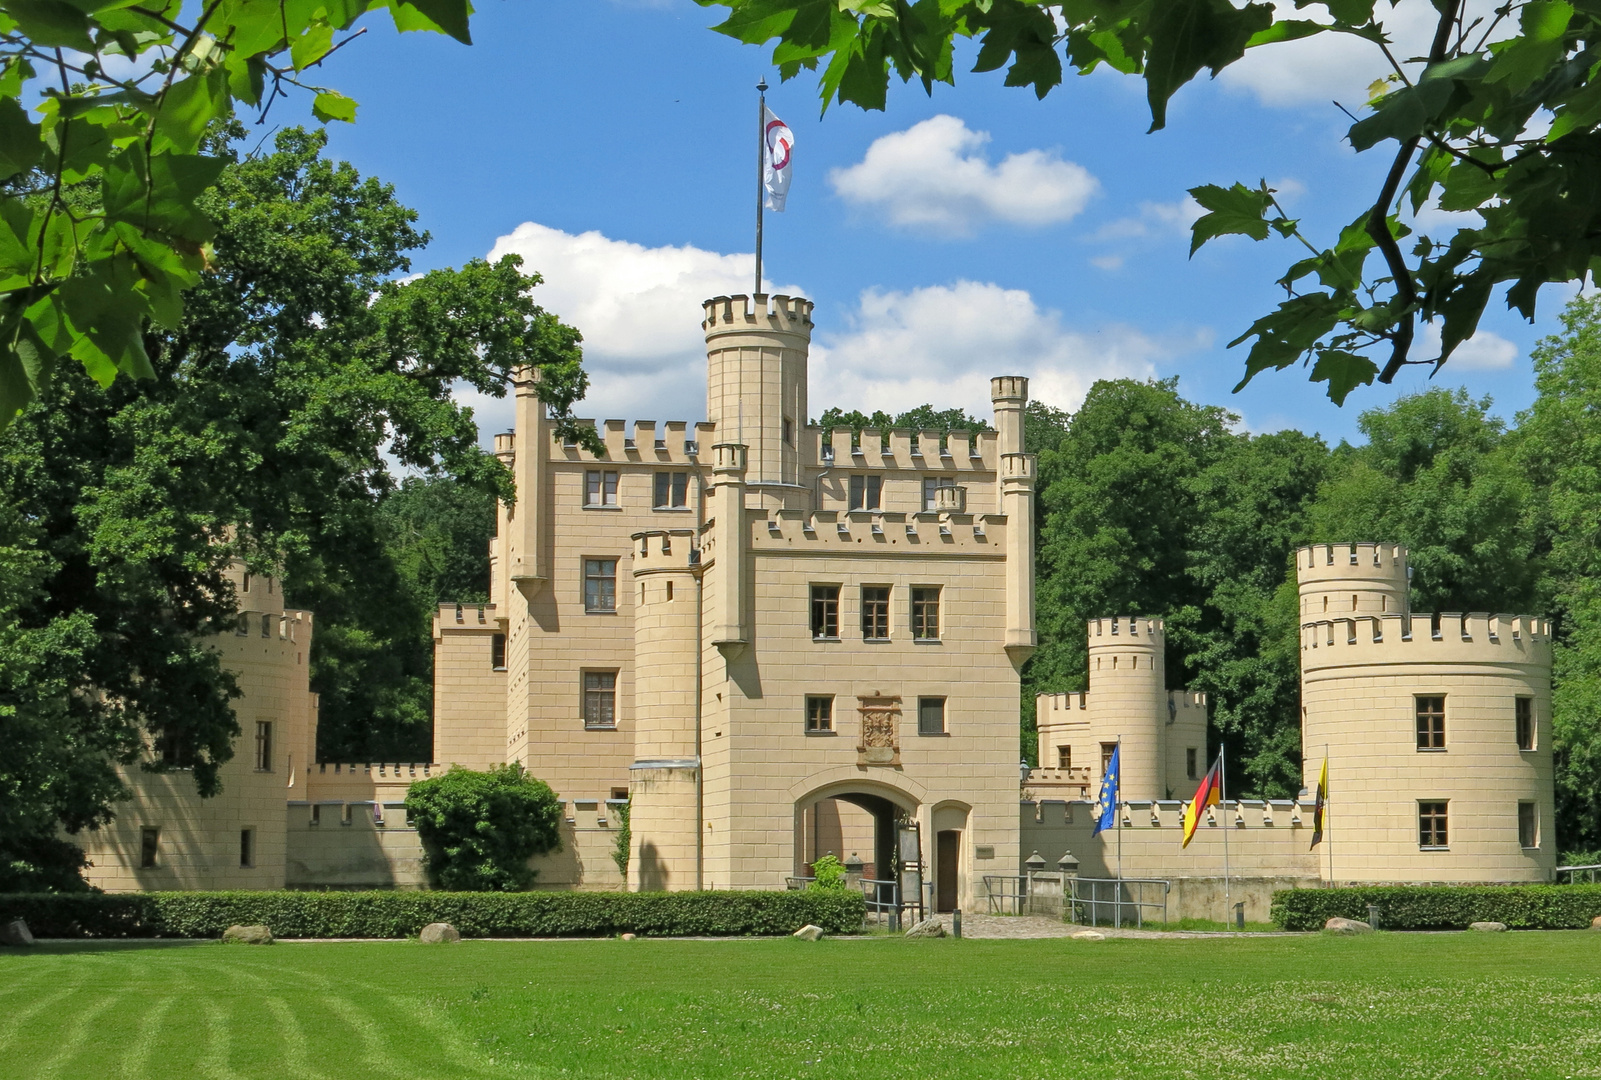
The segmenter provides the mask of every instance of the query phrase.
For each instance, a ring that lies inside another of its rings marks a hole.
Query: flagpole
[[[763,236],[765,141],[765,92],[768,87],[763,76],[757,85],[759,93],[758,128],[758,137],[756,167],[756,195],[755,266],[755,279],[754,294],[762,293]]]
[[[1122,855],[1122,825],[1120,807],[1121,801],[1121,758],[1120,754],[1121,742],[1120,734],[1117,740],[1117,749],[1119,765],[1116,776],[1116,785],[1114,793],[1114,824],[1117,830],[1118,842],[1117,848],[1118,874],[1119,882],[1123,878]]]
[[[1329,793],[1328,787],[1332,785],[1326,785],[1323,794],[1323,829],[1324,833],[1323,842],[1325,843],[1328,862],[1329,878],[1329,887],[1334,888],[1334,872],[1329,825]],[[1328,744],[1325,744],[1325,754],[1324,771],[1327,772],[1328,760]]]
[[[1225,916],[1224,923],[1227,928],[1231,909],[1230,905],[1231,901],[1229,875],[1228,838],[1229,831],[1232,827],[1232,821],[1228,818],[1226,798],[1227,789],[1226,782],[1226,755],[1224,746],[1220,744],[1219,763],[1221,796],[1220,800],[1225,808],[1224,857],[1225,903]]]

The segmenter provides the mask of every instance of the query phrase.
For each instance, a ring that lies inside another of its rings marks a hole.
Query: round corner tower
[[[1397,545],[1317,544],[1298,550],[1303,766],[1306,785],[1314,788],[1325,759],[1330,773],[1328,847],[1320,850],[1320,872],[1336,882],[1442,881],[1477,882],[1548,880],[1555,867],[1553,768],[1551,749],[1551,646],[1549,622],[1543,618],[1482,613],[1410,613],[1406,549]]]
[[[1163,741],[1167,704],[1164,652],[1165,636],[1163,620],[1130,616],[1088,620],[1089,706],[1090,727],[1106,744],[1120,738],[1121,801],[1164,798]]]
[[[799,436],[807,421],[807,369],[814,303],[803,298],[758,293],[753,295],[721,296],[705,301],[703,326],[707,349],[707,418],[716,427],[717,442],[745,444],[749,451],[749,488],[774,507],[786,507],[805,495]]]

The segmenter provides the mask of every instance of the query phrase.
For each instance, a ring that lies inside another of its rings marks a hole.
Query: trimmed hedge
[[[1536,885],[1496,886],[1395,886],[1284,890],[1273,893],[1271,919],[1283,929],[1301,931],[1320,930],[1331,916],[1367,921],[1369,903],[1380,908],[1380,929],[1411,930],[1464,929],[1476,921],[1498,921],[1513,929],[1589,929],[1592,919],[1601,915],[1601,885]]]
[[[105,894],[0,894],[0,922],[23,917],[35,936],[51,938],[217,938],[228,926],[264,924],[279,938],[396,938],[415,934],[431,922],[450,922],[466,937],[594,937],[626,932],[654,936],[743,936],[788,934],[810,922],[836,934],[861,931],[865,904],[860,893],[805,891],[717,891],[666,893],[532,892],[521,893],[220,891]]]

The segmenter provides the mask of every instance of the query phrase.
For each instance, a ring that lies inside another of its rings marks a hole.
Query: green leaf
[[[1271,26],[1252,35],[1245,44],[1247,49],[1269,44],[1302,39],[1323,32],[1328,29],[1326,25],[1307,20],[1283,20],[1274,22]]]
[[[358,102],[337,92],[325,91],[316,95],[313,102],[313,111],[318,120],[323,122],[336,121],[355,122]]]
[[[1154,0],[1154,9],[1147,30],[1150,39],[1145,72],[1148,101],[1152,116],[1151,132],[1165,127],[1167,102],[1176,91],[1195,76],[1203,66],[1211,69],[1214,76],[1224,67],[1243,56],[1247,44],[1253,36],[1268,29],[1273,21],[1273,9],[1269,4],[1252,3],[1239,10],[1226,0]]]
[[[1247,188],[1237,181],[1231,188],[1214,185],[1205,185],[1190,189],[1189,194],[1208,212],[1192,224],[1191,256],[1208,240],[1221,235],[1242,234],[1257,240],[1267,239],[1271,226],[1264,216],[1271,205],[1271,197],[1264,192]]]
[[[1361,355],[1337,349],[1320,349],[1310,376],[1312,382],[1328,382],[1327,395],[1338,406],[1342,406],[1348,394],[1358,386],[1370,385],[1378,373],[1378,368],[1372,361]]]
[[[145,232],[158,232],[177,239],[198,243],[210,239],[215,231],[213,224],[194,204],[200,195],[216,181],[226,163],[223,159],[196,155],[159,154],[147,161],[141,146],[134,144],[108,165],[102,189],[105,213],[108,219],[124,221]]]
[[[33,280],[38,252],[27,242],[35,227],[35,213],[19,199],[7,197],[0,201],[0,292],[8,292],[27,287]]]
[[[0,182],[37,166],[44,151],[40,139],[40,128],[30,120],[21,106],[13,97],[0,98]]]
[[[472,44],[468,18],[473,9],[468,0],[412,0],[408,3],[401,0],[392,0],[389,6],[397,29],[403,31],[428,30],[445,33],[465,44]]]
[[[226,85],[226,72],[218,67],[205,75],[193,75],[174,82],[160,99],[155,118],[157,134],[179,154],[191,154],[195,152],[209,124],[231,112]]]
[[[20,32],[37,46],[69,48],[86,53],[94,52],[94,44],[90,36],[90,21],[87,15],[77,7],[62,0],[6,0],[5,11],[16,23]]]
[[[1282,302],[1274,312],[1260,318],[1244,333],[1229,343],[1231,348],[1254,336],[1258,339],[1247,358],[1246,373],[1235,389],[1237,393],[1259,372],[1268,368],[1283,369],[1296,361],[1320,339],[1337,325],[1342,309],[1341,303],[1333,296],[1323,293],[1308,293]]]
[[[324,58],[332,48],[333,28],[324,23],[311,27],[293,41],[290,51],[291,61],[296,71],[301,71]]]
[[[1601,79],[1595,79],[1569,96],[1559,107],[1547,138],[1552,142],[1573,132],[1592,128],[1601,118]]]
[[[1532,0],[1522,8],[1520,19],[1522,35],[1499,48],[1484,81],[1492,84],[1503,83],[1510,92],[1519,93],[1549,73],[1551,69],[1567,52],[1565,34],[1574,14],[1574,8],[1561,0]]]

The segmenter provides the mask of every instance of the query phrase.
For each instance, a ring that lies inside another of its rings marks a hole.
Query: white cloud
[[[595,231],[574,235],[529,221],[496,242],[488,257],[493,261],[510,252],[523,256],[524,271],[538,271],[546,282],[534,292],[538,303],[581,331],[591,392],[575,409],[580,415],[602,418],[699,420],[705,415],[705,350],[700,324],[701,301],[719,294],[749,293],[752,284],[753,254],[720,254],[688,245],[651,247],[607,237]],[[513,409],[509,399],[494,399],[468,393],[461,398],[474,406],[484,435],[509,427]],[[801,294],[799,287],[768,284],[770,291]]]
[[[943,114],[874,141],[858,164],[830,171],[829,180],[836,193],[848,203],[881,213],[891,225],[929,229],[949,235],[969,235],[981,224],[993,222],[1024,226],[1047,226],[1075,218],[1098,189],[1099,183],[1087,170],[1048,151],[1032,150],[1008,155],[995,165],[982,152],[990,134],[971,130],[959,119]]]
[[[864,290],[846,331],[820,334],[812,350],[810,400],[814,416],[831,405],[898,411],[927,402],[940,408],[961,407],[982,417],[988,415],[990,377],[1018,373],[1031,378],[1031,396],[1061,408],[1076,408],[1097,378],[1153,377],[1157,362],[1208,342],[1205,332],[1179,339],[1157,338],[1122,323],[1081,330],[1067,327],[1060,312],[1041,307],[1028,292],[983,282],[959,281],[953,284],[900,291]]]
[[[1205,212],[1194,199],[1187,196],[1173,203],[1141,202],[1138,214],[1109,222],[1095,232],[1092,239],[1096,241],[1110,241],[1163,236],[1188,236],[1191,224]]]
[[[1490,331],[1481,330],[1456,347],[1442,372],[1449,372],[1506,370],[1513,366],[1521,351],[1514,343]],[[1431,360],[1438,356],[1441,345],[1441,331],[1438,323],[1423,324],[1411,354],[1414,358]]]

